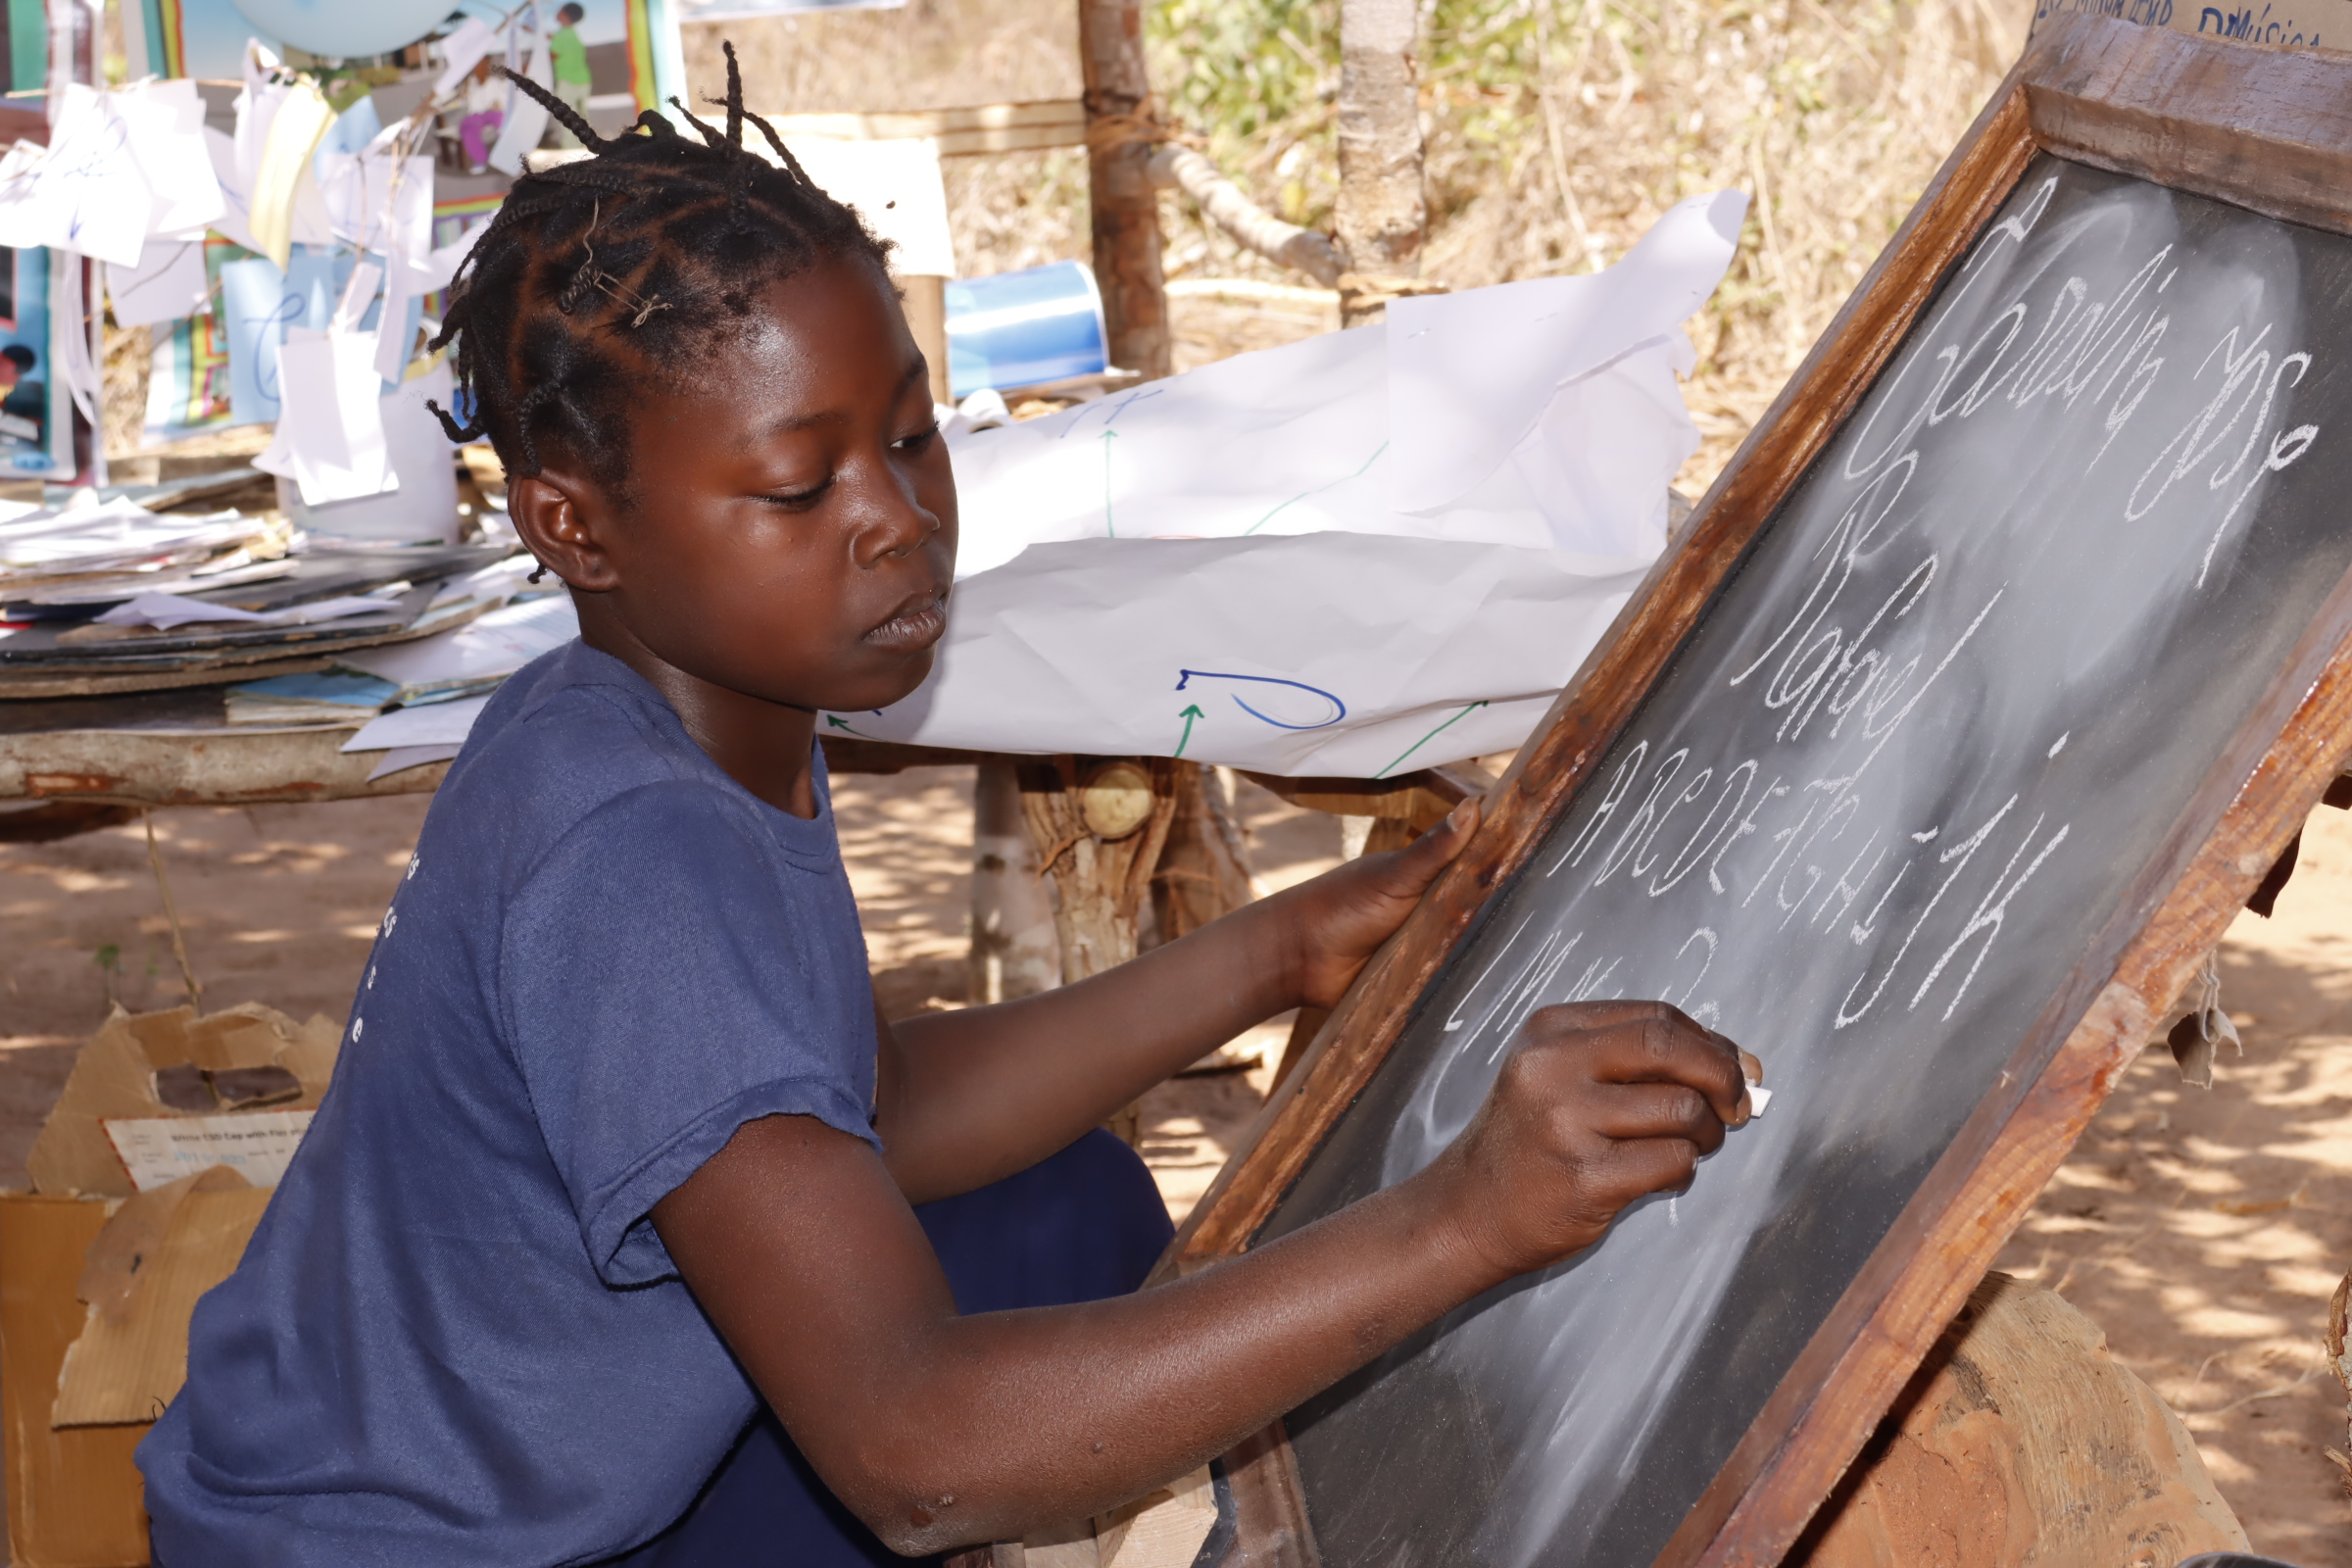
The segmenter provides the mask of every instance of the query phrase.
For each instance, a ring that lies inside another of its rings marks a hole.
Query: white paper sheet
[[[227,622],[274,626],[314,623],[389,611],[392,602],[384,598],[346,596],[316,601],[271,612],[252,612],[168,593],[148,591],[94,617],[99,623],[121,626],[147,626],[169,630],[185,624]]]
[[[1698,442],[1674,377],[1691,367],[1690,342],[1675,323],[1702,301],[1734,254],[1720,228],[1745,201],[1735,193],[1685,202],[1660,222],[1672,243],[1644,243],[1609,271],[1590,277],[1528,280],[1415,303],[1446,306],[1406,327],[1393,309],[1387,326],[1331,333],[1119,392],[1044,418],[950,436],[962,520],[957,572],[967,575],[1004,564],[1032,543],[1082,538],[1256,537],[1329,530],[1494,543],[1604,556],[1652,556],[1663,546],[1667,485]],[[1451,383],[1462,402],[1488,401],[1508,423],[1508,437],[1447,437],[1477,451],[1457,461],[1433,448],[1430,408]],[[1563,307],[1566,286],[1594,285],[1610,310]],[[1510,398],[1490,398],[1482,368],[1490,359],[1518,385]],[[1414,388],[1398,403],[1396,364],[1414,366]],[[1452,492],[1436,509],[1419,505],[1433,485]]]
[[[512,177],[522,173],[524,154],[540,145],[551,117],[543,104],[509,82],[510,95],[498,137],[487,161],[488,167]],[[540,87],[554,88],[548,48],[533,33],[517,32],[522,49],[511,51],[509,66]]]
[[[1326,531],[1306,536],[1181,541],[1089,540],[1034,546],[1012,563],[957,584],[934,674],[912,697],[878,712],[822,714],[819,733],[978,750],[1175,756],[1288,774],[1380,777],[1520,745],[1641,578],[1647,564],[1499,546]]]
[[[850,140],[795,135],[784,140],[812,181],[837,199],[856,208],[878,236],[894,243],[890,267],[899,275],[956,276],[956,264],[936,140],[929,138]],[[751,130],[746,145],[764,158],[774,159],[763,137]]]
[[[258,468],[295,479],[306,505],[315,507],[381,494],[399,487],[387,445],[382,405],[382,383],[375,367],[376,339],[373,334],[291,327],[279,352],[281,410],[270,448],[254,462]]]
[[[340,655],[337,662],[344,666],[415,689],[505,676],[577,635],[577,615],[566,594],[559,594],[507,606],[455,630],[411,642]]]
[[[386,749],[367,777],[369,782],[415,767],[452,760],[462,749],[462,743],[401,747]]]
[[[223,215],[224,199],[203,137],[205,109],[195,81],[181,78],[136,82],[108,95],[126,130],[128,149],[150,193],[152,205],[147,223],[147,234],[197,239]]]
[[[83,84],[68,82],[63,89],[62,105],[46,151],[20,142],[0,168],[0,244],[16,248],[56,247],[133,267],[138,261],[154,202],[128,147],[126,129],[102,93]]]
[[[204,146],[224,205],[221,216],[213,220],[212,227],[242,248],[259,253],[260,247],[250,228],[249,196],[250,184],[239,169],[236,141],[223,132],[207,124],[203,129]]]
[[[1618,266],[1597,276],[1542,279],[1392,305],[1386,327],[1333,333],[1116,393],[1046,418],[951,436],[962,523],[956,587],[935,674],[910,698],[880,713],[826,713],[824,732],[979,750],[1179,756],[1286,773],[1382,776],[1520,745],[1664,546],[1668,483],[1698,443],[1675,379],[1691,362],[1679,322],[1701,304],[1731,261],[1745,198],[1727,193],[1682,203]]]
[[[431,97],[437,99],[447,96],[497,44],[499,34],[488,23],[478,18],[467,16],[440,42],[446,64],[433,85]]]
[[[1744,194],[1727,191],[1690,198],[1670,209],[1626,257],[1600,273],[1534,279],[1497,287],[1394,301],[1387,313],[1389,422],[1397,442],[1386,474],[1391,503],[1400,511],[1427,514],[1456,502],[1489,479],[1539,425],[1559,389],[1638,348],[1671,335],[1688,346],[1678,326],[1705,302],[1733,259],[1748,202]]]
[[[128,269],[106,263],[106,286],[118,324],[126,327],[174,320],[197,313],[206,307],[210,290],[201,240],[148,239],[137,263]]]
[[[367,751],[461,745],[492,697],[488,695],[396,710],[368,722],[339,749],[346,753]]]

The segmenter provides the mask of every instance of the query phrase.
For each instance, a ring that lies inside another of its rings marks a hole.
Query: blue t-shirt
[[[573,642],[510,679],[485,711],[438,795],[368,959],[330,1090],[235,1273],[195,1309],[186,1386],[138,1449],[159,1560],[172,1568],[385,1564],[519,1568],[590,1562],[639,1544],[680,1515],[757,1410],[757,1395],[674,1269],[648,1213],[753,1118],[796,1112],[871,1141],[875,1032],[864,949],[818,761],[816,817],[807,821],[759,802],[698,749],[655,688],[614,659]]]

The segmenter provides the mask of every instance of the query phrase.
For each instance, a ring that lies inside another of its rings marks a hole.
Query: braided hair
[[[698,135],[690,139],[658,111],[645,111],[624,133],[608,140],[549,90],[510,71],[509,77],[574,134],[593,155],[520,177],[453,280],[444,326],[430,348],[455,343],[455,379],[472,397],[469,424],[431,405],[452,442],[488,438],[511,476],[539,473],[541,445],[549,442],[615,490],[627,484],[629,392],[650,374],[684,373],[716,343],[749,326],[762,289],[831,257],[859,257],[885,270],[888,250],[856,213],[814,184],[766,120],[746,111],[735,52],[728,43],[724,133],[670,99]],[[757,126],[775,156],[772,163],[743,144],[744,123]]]

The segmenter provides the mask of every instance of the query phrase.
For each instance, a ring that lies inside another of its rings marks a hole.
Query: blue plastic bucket
[[[956,401],[986,387],[1004,390],[1102,372],[1107,367],[1103,317],[1099,289],[1090,269],[1072,260],[1009,272],[946,282],[945,299],[951,391]]]

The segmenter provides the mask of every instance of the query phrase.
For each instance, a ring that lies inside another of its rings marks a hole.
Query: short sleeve
[[[645,785],[608,802],[576,825],[535,868],[506,912],[499,981],[507,1031],[547,1148],[569,1194],[594,1268],[611,1286],[640,1285],[676,1273],[649,1218],[652,1207],[721,1149],[743,1123],[772,1114],[805,1114],[871,1143],[873,1015],[856,911],[836,856],[820,865],[780,851],[753,804],[701,781]]]

